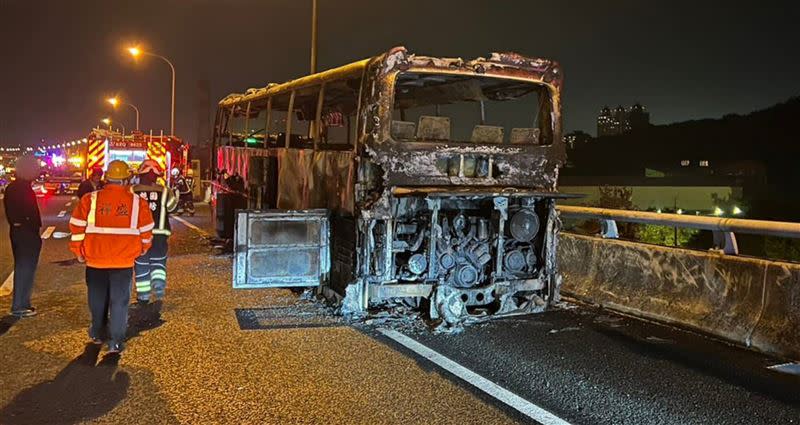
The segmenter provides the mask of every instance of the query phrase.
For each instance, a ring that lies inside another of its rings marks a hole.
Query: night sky
[[[596,114],[603,105],[643,103],[651,113],[654,124],[748,112],[800,95],[800,33],[796,26],[800,18],[800,3],[765,1],[738,6],[726,1],[619,1],[345,0],[320,0],[320,43],[319,66],[320,70],[376,54],[396,45],[404,45],[412,52],[436,56],[478,57],[493,51],[512,51],[559,60],[565,72],[564,117],[566,130],[582,129],[594,135]],[[169,68],[162,62],[148,57],[135,63],[122,48],[133,42],[173,60],[177,70],[177,134],[193,142],[197,132],[196,88],[198,80],[209,80],[212,104],[228,93],[298,77],[308,72],[311,0],[234,0],[82,1],[0,0],[0,145],[63,141],[82,137],[112,110],[103,102],[106,95],[118,93],[142,110],[142,129],[169,129]],[[114,117],[132,129],[135,118],[130,108],[120,108]]]

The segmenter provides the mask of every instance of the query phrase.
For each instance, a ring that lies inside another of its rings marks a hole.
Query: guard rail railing
[[[741,233],[792,238],[800,238],[800,223],[718,217],[699,216],[641,211],[621,210],[591,207],[559,205],[557,208],[563,217],[591,219],[599,220],[601,224],[601,237],[614,239],[619,238],[616,221],[708,230],[713,232],[715,244],[721,248],[724,253],[732,255],[738,255],[738,246],[736,240],[735,233]]]

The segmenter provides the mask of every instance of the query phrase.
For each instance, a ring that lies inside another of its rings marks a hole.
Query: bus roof
[[[384,60],[388,65],[397,66],[402,63],[406,68],[422,72],[441,72],[463,74],[484,74],[529,80],[537,80],[560,89],[562,79],[562,74],[558,63],[549,59],[525,57],[516,53],[491,53],[489,58],[478,58],[468,61],[458,58],[443,58],[413,55],[408,53],[404,47],[396,47],[386,52]],[[371,60],[381,57],[380,55],[282,83],[271,83],[264,87],[248,89],[245,93],[232,93],[218,102],[219,106],[226,107],[259,100],[297,89],[336,80],[361,76]]]

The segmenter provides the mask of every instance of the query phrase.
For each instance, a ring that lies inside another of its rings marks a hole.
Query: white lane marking
[[[66,214],[66,210],[63,210],[59,212],[57,216],[59,218],[63,218]]]
[[[43,239],[47,239],[51,236],[55,229],[55,226],[50,226],[46,228],[46,230],[42,233],[41,238]]]
[[[172,218],[178,221],[188,227],[194,230],[204,236],[207,235],[207,232],[191,223],[181,218],[176,216],[173,216],[169,218]]]
[[[0,288],[0,296],[4,296],[9,295],[13,292],[13,282],[14,272],[12,271]]]
[[[425,358],[477,388],[518,411],[524,415],[544,425],[570,425],[569,423],[547,411],[479,375],[409,337],[397,331],[382,328],[378,330],[383,334]]]

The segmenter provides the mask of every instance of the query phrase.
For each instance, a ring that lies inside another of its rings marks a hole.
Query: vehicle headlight
[[[514,239],[520,242],[529,242],[537,235],[539,228],[539,218],[532,210],[526,209],[522,209],[512,216],[509,225],[509,229],[511,234]]]

